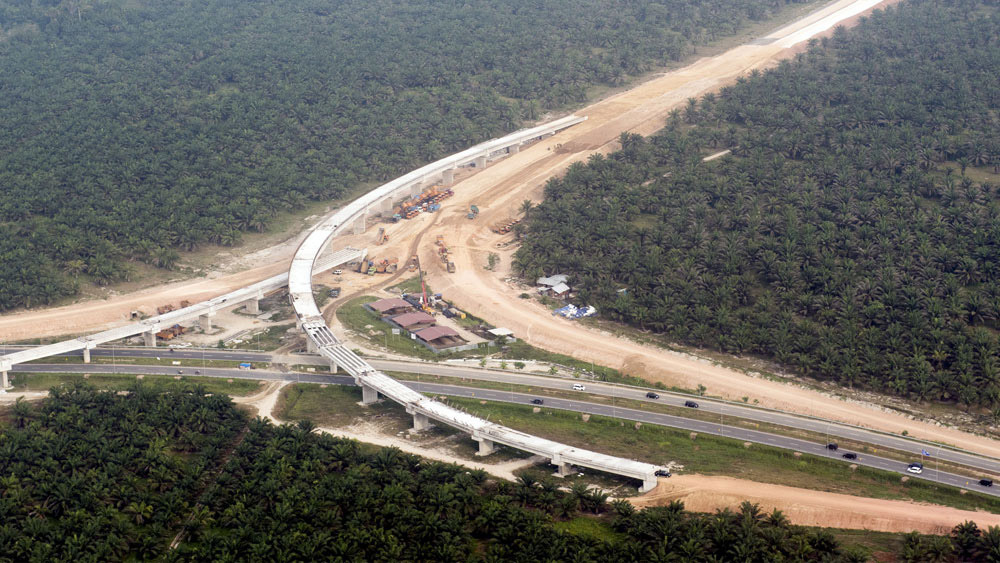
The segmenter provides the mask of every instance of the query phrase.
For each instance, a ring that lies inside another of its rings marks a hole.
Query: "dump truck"
[[[161,315],[172,311],[176,309],[175,308],[172,304],[167,304],[156,309],[157,313]]]
[[[450,260],[447,264],[447,271],[450,273],[455,273],[456,271],[456,266],[454,262]]]
[[[380,227],[376,239],[376,244],[381,245],[388,241],[389,239],[384,227]]]
[[[471,220],[476,218],[479,214],[479,210],[477,206],[475,205],[470,205],[470,210],[468,214],[467,213],[467,218]]]

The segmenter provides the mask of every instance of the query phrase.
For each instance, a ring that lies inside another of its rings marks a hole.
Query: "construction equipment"
[[[449,261],[447,264],[447,271],[450,273],[455,273],[456,269],[456,265],[453,261]]]
[[[156,333],[156,338],[162,340],[168,341],[187,332],[187,329],[178,324],[176,324],[171,327],[160,331]]]
[[[410,260],[407,267],[408,271],[411,272],[417,271],[419,264],[419,260],[417,254],[411,256]]]
[[[167,304],[156,309],[158,314],[161,315],[172,311],[176,309],[175,308],[172,304]]]
[[[380,227],[376,239],[376,244],[381,245],[388,241],[389,239],[384,227]]]
[[[478,215],[479,214],[479,210],[477,206],[475,205],[470,205],[470,210],[468,214],[467,213],[467,218],[471,220],[475,219]]]
[[[508,218],[504,220],[493,225],[491,229],[498,234],[506,234],[510,232],[515,225],[521,222],[522,218],[514,219]]]

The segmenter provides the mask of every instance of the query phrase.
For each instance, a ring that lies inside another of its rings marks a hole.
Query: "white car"
[[[923,470],[923,467],[921,463],[915,463],[910,463],[907,469],[908,472],[916,474],[921,474]]]
[[[573,390],[578,391],[583,391],[587,388],[582,384],[574,384],[572,387]]]
[[[333,271],[334,276],[335,275],[342,275],[343,271],[341,269],[337,269]]]

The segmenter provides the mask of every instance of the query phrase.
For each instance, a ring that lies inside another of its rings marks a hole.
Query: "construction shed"
[[[516,339],[512,330],[506,328],[498,327],[499,328],[494,328],[487,331],[486,332],[496,338],[505,338],[509,342],[515,342]]]
[[[416,312],[411,312],[396,316],[389,319],[390,322],[398,327],[411,332],[416,331],[433,326],[435,323],[435,318],[431,315],[421,310]]]
[[[458,332],[451,328],[442,326],[433,326],[419,331],[413,332],[417,340],[433,351],[436,352],[453,351],[465,349],[469,345],[468,341],[461,337]],[[477,347],[473,343],[472,348]]]
[[[365,307],[383,317],[390,316],[396,316],[413,311],[413,306],[405,300],[398,298],[388,298],[379,300],[365,305]]]
[[[565,283],[561,282],[549,288],[549,293],[554,297],[563,297],[568,295],[570,291],[570,287]]]
[[[564,274],[558,274],[547,277],[541,277],[536,280],[537,285],[551,288],[557,285],[566,283],[568,279],[568,276]]]

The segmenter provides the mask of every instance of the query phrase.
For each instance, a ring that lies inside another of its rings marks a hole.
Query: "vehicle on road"
[[[671,477],[671,473],[669,471],[660,469],[662,470],[659,470],[655,471],[655,476],[662,477]]]
[[[856,460],[858,456],[857,455],[856,453],[854,453],[848,452],[841,455],[845,459],[852,460]]]
[[[694,401],[688,400],[689,401],[685,401],[684,405],[685,407],[694,408],[699,408],[699,404],[698,403]]]
[[[826,446],[827,449],[833,451],[837,451],[839,447],[837,443],[828,443]]]
[[[921,474],[923,470],[923,463],[916,462],[908,464],[907,471],[914,474]]]
[[[544,403],[543,399],[537,398],[535,398],[531,400],[532,405],[533,404],[540,405],[544,404]]]
[[[586,389],[585,385],[581,384],[573,384],[572,389],[576,391],[583,391]]]
[[[200,370],[195,370],[194,374],[196,375],[200,375],[201,374]]]
[[[183,370],[177,370],[177,374],[183,374]]]
[[[993,481],[989,479],[982,479],[978,481],[980,485],[986,487],[992,487],[993,485]]]
[[[659,397],[658,393],[652,392],[647,392],[646,394],[646,398],[653,399],[658,399]]]

